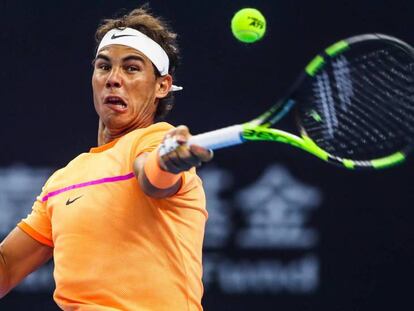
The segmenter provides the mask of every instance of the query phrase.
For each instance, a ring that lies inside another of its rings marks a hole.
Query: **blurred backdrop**
[[[203,303],[206,310],[396,310],[413,308],[412,293],[414,255],[413,160],[391,170],[379,172],[352,172],[329,165],[297,149],[278,144],[258,143],[215,152],[215,160],[200,170],[208,197],[209,218],[204,249],[204,274],[205,292]],[[149,1],[152,11],[168,20],[177,33],[182,52],[182,64],[177,73],[177,83],[185,88],[176,97],[176,105],[168,121],[176,125],[185,124],[195,133],[249,120],[281,96],[302,69],[315,54],[337,40],[358,34],[376,32],[393,35],[414,45],[414,1],[388,1],[253,1]],[[0,0],[1,119],[0,186],[0,238],[4,237],[30,210],[32,203],[48,176],[77,155],[96,145],[97,118],[93,108],[90,83],[94,53],[94,31],[101,20],[140,6],[142,1],[22,1]],[[50,262],[0,301],[0,310],[57,310],[52,298],[53,289],[52,266]],[[268,31],[263,40],[251,45],[242,44],[233,38],[229,27],[232,14],[243,7],[256,7],[267,17]]]

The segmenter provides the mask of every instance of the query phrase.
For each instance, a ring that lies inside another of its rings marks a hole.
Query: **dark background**
[[[318,52],[339,39],[362,33],[377,32],[395,36],[414,45],[414,1],[183,1],[177,1],[149,1],[153,11],[169,21],[177,33],[182,53],[182,64],[177,73],[177,84],[184,86],[184,91],[176,95],[176,106],[168,120],[175,125],[186,124],[195,133],[249,120],[282,95],[309,60]],[[236,177],[234,188],[242,188],[263,173],[270,163],[278,163],[288,168],[295,177],[321,190],[324,197],[322,206],[313,217],[312,225],[318,228],[321,238],[315,251],[320,258],[320,281],[317,290],[305,295],[286,293],[225,294],[213,286],[205,290],[204,307],[209,310],[394,310],[414,308],[412,297],[414,250],[414,213],[412,209],[413,193],[414,161],[410,160],[402,166],[379,172],[350,172],[327,164],[291,147],[258,143],[216,152],[214,165],[231,171]],[[0,30],[1,140],[0,167],[22,162],[31,166],[61,167],[78,154],[87,150],[96,143],[97,118],[93,108],[90,82],[94,52],[94,32],[100,20],[131,9],[143,3],[138,1],[8,1],[0,0]],[[268,30],[263,40],[251,45],[242,44],[233,38],[229,27],[232,14],[242,7],[257,7],[267,18]],[[25,293],[14,291],[0,302],[0,310],[55,310],[51,292]],[[223,252],[232,258],[284,256],[283,251],[243,252],[230,245]]]

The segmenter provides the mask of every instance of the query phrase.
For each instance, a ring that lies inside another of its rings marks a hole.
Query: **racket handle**
[[[214,150],[239,144],[243,143],[244,141],[241,135],[243,131],[242,125],[234,125],[232,126],[216,130],[193,136],[189,139],[188,144],[191,145],[197,145],[205,148]]]
[[[242,137],[243,128],[242,125],[234,125],[232,126],[216,130],[193,136],[188,140],[187,145],[197,145],[207,149],[211,149],[214,150],[239,144],[243,143],[244,141]],[[175,139],[170,138],[166,139],[160,147],[159,151],[160,157],[172,151],[178,147],[178,144]]]

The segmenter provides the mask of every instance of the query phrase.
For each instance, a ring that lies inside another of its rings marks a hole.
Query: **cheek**
[[[105,84],[105,82],[103,78],[96,74],[93,74],[92,77],[91,81],[93,92],[94,94],[98,94],[101,91]]]
[[[93,96],[93,100],[95,109],[99,114],[99,110],[100,104],[99,106],[100,100],[100,96],[99,96],[101,89],[100,83],[95,75],[93,75],[91,80]]]
[[[99,80],[95,74],[93,74],[92,77],[91,81],[93,92],[96,93],[96,92],[99,87]]]
[[[134,107],[140,110],[147,110],[149,106],[154,106],[155,98],[155,88],[154,83],[153,83],[146,81],[145,82],[141,81],[140,83],[131,84],[130,89],[130,93],[132,98],[134,98]]]

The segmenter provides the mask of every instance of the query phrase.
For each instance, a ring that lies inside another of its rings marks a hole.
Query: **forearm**
[[[156,149],[151,153],[146,153],[139,156],[134,163],[134,170],[141,188],[148,196],[155,198],[165,198],[174,195],[178,191],[181,186],[181,174],[173,174],[162,170],[157,162],[157,158]]]
[[[0,246],[0,298],[4,297],[8,292],[10,289],[9,275],[7,269],[6,260],[4,255],[3,254],[3,248],[1,244]]]
[[[1,298],[22,281],[26,276],[46,262],[53,256],[53,249],[50,247],[42,244],[23,232],[20,228],[17,227],[9,233],[9,234],[0,245],[0,296]]]

